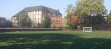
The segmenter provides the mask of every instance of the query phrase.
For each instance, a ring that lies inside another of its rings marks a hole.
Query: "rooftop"
[[[31,11],[45,11],[43,10],[50,12],[54,12],[58,14],[61,14],[59,11],[48,7],[42,6],[31,6],[33,7],[28,7],[24,8],[24,11],[28,12]]]

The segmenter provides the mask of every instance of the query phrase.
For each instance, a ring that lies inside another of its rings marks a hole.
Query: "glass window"
[[[44,15],[41,17],[44,18]]]
[[[51,21],[54,22],[54,20]]]
[[[36,14],[38,14],[38,11],[36,11]]]
[[[55,21],[58,22],[58,20]]]
[[[34,10],[33,13],[34,14],[35,14]]]
[[[61,22],[61,20],[58,21]]]
[[[65,22],[65,20],[62,20],[62,22]]]

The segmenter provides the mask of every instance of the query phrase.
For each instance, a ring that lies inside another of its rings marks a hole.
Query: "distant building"
[[[66,18],[51,18],[51,26],[52,28],[56,27],[54,28],[58,27],[62,27],[66,26],[67,21]]]
[[[66,26],[67,20],[68,19],[64,18],[60,17],[62,18],[51,18],[51,28],[63,27]],[[44,20],[45,19],[41,19],[42,23]]]
[[[61,18],[62,16],[62,14],[57,10],[53,9],[43,6],[35,6],[33,7],[27,7],[23,9],[24,11],[28,13],[28,15],[31,19],[32,23],[32,25],[37,25],[35,24],[41,23],[41,19],[43,19],[46,14],[48,14],[50,18]],[[17,26],[17,22],[18,22],[16,18],[16,16],[12,16],[12,19],[11,19],[14,26]]]

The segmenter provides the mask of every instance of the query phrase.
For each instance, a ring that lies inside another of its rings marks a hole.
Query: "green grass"
[[[111,32],[88,32],[72,31],[34,31],[32,32],[10,32],[0,33],[0,49],[94,49],[92,48],[97,49],[111,49]]]

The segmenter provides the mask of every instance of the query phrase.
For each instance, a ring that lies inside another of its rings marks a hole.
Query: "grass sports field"
[[[88,33],[84,32],[70,31],[36,31],[32,32],[10,32],[0,33],[0,49],[111,49],[111,32],[86,32]]]

